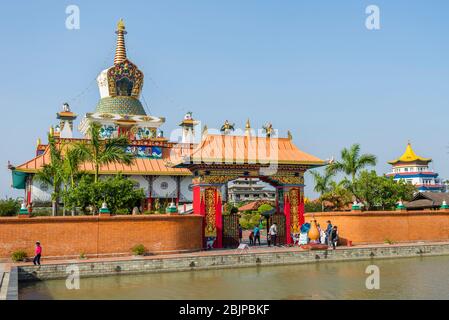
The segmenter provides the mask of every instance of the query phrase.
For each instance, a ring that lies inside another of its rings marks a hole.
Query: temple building
[[[445,186],[438,177],[438,173],[429,168],[429,163],[433,160],[430,158],[424,158],[417,155],[412,148],[411,144],[409,142],[403,155],[397,159],[387,162],[392,165],[392,171],[386,175],[392,177],[396,180],[403,180],[408,183],[415,185],[420,193],[428,191],[435,192],[445,192]]]
[[[263,183],[257,178],[238,178],[228,184],[228,201],[234,203],[263,200],[268,201],[275,201],[275,191],[272,187],[270,190],[267,185]]]
[[[66,103],[57,115],[58,124],[50,129],[49,134],[57,141],[57,145],[61,150],[71,143],[89,143],[89,129],[92,123],[100,124],[100,138],[106,141],[110,138],[125,135],[129,138],[129,145],[125,150],[135,156],[133,162],[129,165],[113,162],[99,167],[100,178],[121,173],[135,182],[135,187],[143,189],[146,198],[141,210],[154,212],[174,201],[181,213],[183,208],[192,209],[193,213],[204,217],[204,237],[209,246],[212,238],[215,247],[238,244],[238,222],[234,216],[222,216],[222,204],[229,199],[227,185],[233,181],[250,181],[244,179],[256,179],[271,185],[273,191],[266,191],[255,184],[251,186],[254,197],[275,199],[276,213],[271,219],[279,224],[279,238],[282,243],[291,243],[291,234],[298,233],[304,221],[304,174],[308,169],[323,166],[326,162],[297,148],[289,131],[288,137],[278,137],[270,122],[264,126],[264,134],[256,135],[247,120],[244,135],[234,134],[234,125],[226,120],[220,134],[210,134],[205,126],[199,133],[197,127],[199,123],[190,112],[186,113],[179,125],[181,129],[177,141],[169,141],[161,130],[166,118],[148,114],[140,101],[145,76],[127,56],[125,45],[126,28],[120,19],[116,32],[117,36],[116,51],[113,65],[101,72],[97,78],[100,98],[93,111],[84,115],[78,128],[84,138],[74,138],[73,129],[77,116]],[[51,201],[52,187],[34,177],[51,159],[49,144],[42,143],[39,138],[33,159],[16,166],[10,164],[14,188],[25,190],[25,202],[34,206]],[[96,168],[90,161],[80,164],[80,171],[93,174]]]

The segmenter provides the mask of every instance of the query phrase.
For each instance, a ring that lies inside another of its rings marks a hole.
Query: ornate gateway
[[[231,214],[227,215],[223,215],[223,247],[226,248],[237,248],[239,245],[239,218],[237,214]]]
[[[277,223],[277,231],[278,229],[277,241],[276,241],[278,245],[283,245],[288,243],[286,236],[286,219],[285,215],[281,214],[273,214],[269,219],[268,229],[273,223]]]

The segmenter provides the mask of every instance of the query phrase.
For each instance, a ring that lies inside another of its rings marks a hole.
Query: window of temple
[[[116,94],[119,96],[131,96],[132,91],[133,87],[133,81],[125,77],[117,81],[116,82]]]

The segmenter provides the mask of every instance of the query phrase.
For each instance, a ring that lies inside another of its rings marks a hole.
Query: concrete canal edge
[[[181,256],[173,257],[168,256],[162,257],[157,256],[103,261],[72,261],[54,262],[37,267],[30,265],[17,265],[18,281],[32,281],[58,279],[65,279],[76,270],[81,277],[94,277],[123,274],[131,274],[186,271],[265,266],[270,266],[343,261],[368,260],[428,256],[449,255],[449,243],[419,244],[384,245],[380,246],[340,248],[336,250],[319,250],[307,251],[296,248],[288,250],[280,249],[268,252],[259,251],[235,253],[238,251],[227,251],[227,253],[214,252],[213,254],[199,254],[193,255],[185,254]]]
[[[8,267],[10,266],[4,267],[0,266],[0,300],[18,300],[18,268],[13,266],[14,267]]]

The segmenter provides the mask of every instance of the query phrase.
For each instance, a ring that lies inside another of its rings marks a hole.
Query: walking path
[[[75,263],[96,262],[102,262],[125,261],[137,259],[141,260],[165,259],[184,258],[204,257],[230,255],[228,256],[239,255],[247,253],[275,253],[298,252],[308,251],[297,246],[293,247],[287,246],[273,246],[269,247],[266,245],[256,245],[244,250],[238,249],[216,249],[212,250],[187,253],[168,254],[137,256],[119,256],[82,259],[58,259],[48,260],[43,257],[41,261],[42,265],[57,264],[59,265],[67,263],[71,264]],[[341,246],[336,248],[337,251],[342,250],[354,250],[374,248],[397,248],[414,246],[433,245],[449,245],[449,241],[431,242],[418,241],[420,242],[407,243],[385,244],[372,244],[352,246]],[[4,267],[15,266],[29,266],[34,264],[31,262],[23,262],[21,263],[6,263]]]

